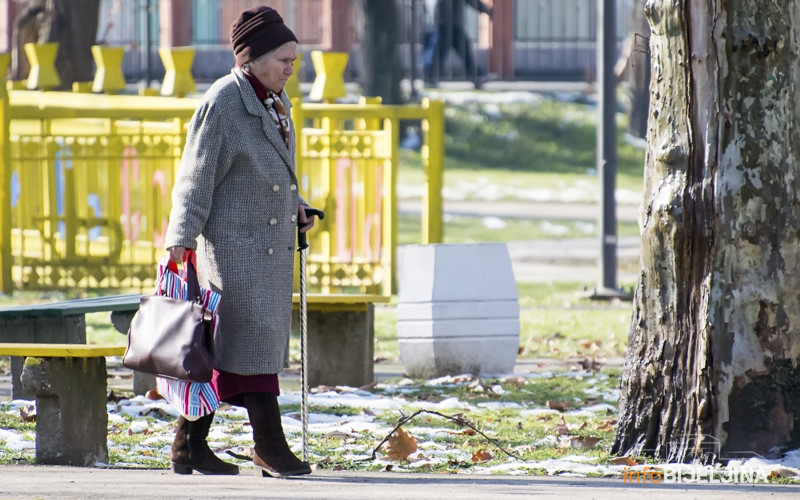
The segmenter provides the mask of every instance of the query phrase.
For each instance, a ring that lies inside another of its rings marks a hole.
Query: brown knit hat
[[[241,65],[266,53],[290,41],[298,42],[296,36],[284,23],[282,18],[275,9],[267,6],[262,6],[243,11],[231,27],[231,44],[237,65]]]

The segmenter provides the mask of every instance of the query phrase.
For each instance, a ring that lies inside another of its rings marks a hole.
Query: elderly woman
[[[278,372],[287,366],[293,280],[295,237],[299,219],[302,232],[314,226],[313,216],[306,216],[306,205],[299,194],[295,166],[295,132],[289,112],[291,104],[283,89],[293,70],[292,62],[296,59],[297,38],[274,9],[264,6],[243,11],[231,27],[231,42],[237,66],[229,74],[215,82],[205,94],[190,123],[186,143],[172,196],[173,203],[165,245],[174,260],[181,260],[186,249],[196,249],[198,273],[201,285],[220,292],[219,323],[215,338],[215,371],[212,383],[222,401],[248,409],[255,444],[253,458],[256,469],[273,476],[287,476],[311,473],[310,466],[294,456],[285,439],[278,402]],[[190,474],[193,469],[205,474],[237,474],[238,468],[219,459],[207,446],[206,440],[214,413],[192,422],[180,417],[171,456],[174,473]]]

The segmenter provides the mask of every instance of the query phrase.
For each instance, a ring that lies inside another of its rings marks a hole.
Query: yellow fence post
[[[443,211],[441,194],[443,185],[444,159],[444,101],[435,101],[425,98],[422,102],[422,106],[427,109],[427,117],[422,124],[426,139],[423,147],[422,154],[426,177],[426,189],[423,195],[422,220],[422,244],[439,243],[443,242],[442,211]]]
[[[32,90],[37,89],[44,90],[61,85],[61,80],[55,67],[55,60],[57,53],[59,44],[55,42],[44,44],[25,43],[24,48],[25,52],[31,65],[30,72],[26,82],[27,89]]]
[[[312,101],[323,101],[333,103],[337,98],[346,96],[345,84],[343,74],[348,61],[349,54],[341,52],[332,52],[312,51],[311,56],[316,75],[309,97]]]
[[[2,84],[0,88],[0,183],[0,232],[0,292],[7,294],[12,292],[11,269],[11,207],[10,190],[11,184],[10,147],[9,127],[10,123],[10,113],[9,98],[6,88],[5,76],[11,57],[10,53],[0,53],[0,80]]]
[[[165,68],[165,74],[160,93],[163,96],[170,96],[183,97],[187,94],[193,92],[197,89],[191,71],[196,50],[192,47],[178,47],[168,48],[164,47],[159,49],[159,53]]]
[[[100,93],[104,92],[111,94],[126,87],[125,79],[122,70],[122,63],[125,51],[124,47],[115,47],[95,45],[91,47],[92,54],[97,68],[91,89],[93,92]]]

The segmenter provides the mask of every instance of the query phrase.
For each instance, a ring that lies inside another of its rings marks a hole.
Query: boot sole
[[[311,474],[311,468],[304,468],[298,469],[291,471],[279,472],[265,467],[254,465],[254,469],[256,477],[272,477],[279,478],[303,475]]]
[[[195,469],[198,473],[206,475],[239,475],[239,469],[228,471],[221,471],[203,470],[198,468],[183,464],[179,464],[172,462],[172,471],[177,474],[184,475],[191,475]]]

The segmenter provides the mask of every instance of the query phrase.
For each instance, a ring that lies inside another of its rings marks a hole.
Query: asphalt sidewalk
[[[587,238],[549,239],[506,242],[509,252],[515,277],[518,282],[544,283],[558,281],[583,282],[602,281],[600,266],[600,237]],[[487,217],[598,221],[601,206],[596,203],[521,202],[503,201],[457,201],[445,200],[443,207],[444,214]],[[637,280],[641,241],[638,237],[619,237],[617,241],[617,283],[631,283]],[[638,219],[638,205],[619,204],[615,207],[617,220],[631,222]],[[420,213],[421,200],[402,200],[399,204],[399,211],[403,213]],[[398,271],[400,271],[404,249],[402,245],[398,249]]]
[[[237,499],[256,498],[350,500],[396,499],[409,500],[426,499],[493,500],[542,498],[547,499],[615,500],[641,497],[646,495],[661,499],[695,498],[720,499],[746,495],[749,499],[772,498],[797,498],[797,485],[736,485],[706,482],[645,484],[627,483],[621,478],[615,479],[555,476],[523,476],[422,474],[383,472],[321,471],[297,478],[279,479],[257,477],[251,473],[234,476],[177,475],[165,470],[81,468],[49,466],[12,465],[0,467],[0,498],[29,499],[39,498],[78,499]]]

